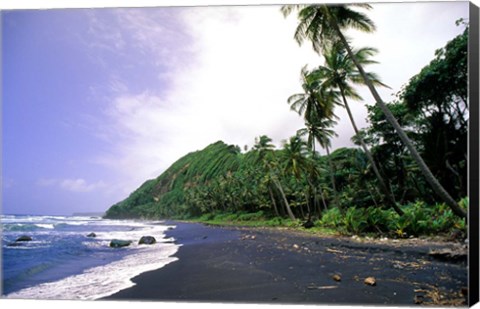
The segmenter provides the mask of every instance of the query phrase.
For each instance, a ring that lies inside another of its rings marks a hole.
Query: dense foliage
[[[407,83],[397,96],[397,100],[385,105],[419,153],[434,176],[455,200],[453,204],[442,199],[405,143],[387,117],[382,106],[378,104],[368,106],[368,127],[358,130],[349,108],[349,100],[360,101],[360,97],[353,86],[362,84],[362,77],[346,51],[337,43],[317,45],[317,50],[323,52],[325,64],[313,70],[302,69],[301,81],[304,92],[292,95],[288,100],[291,109],[301,115],[305,122],[305,127],[283,142],[281,149],[276,149],[267,135],[259,136],[249,151],[219,141],[181,158],[157,178],[146,182],[124,200],[112,206],[107,212],[107,218],[155,218],[200,219],[204,221],[240,222],[244,223],[262,221],[266,225],[281,225],[294,226],[306,222],[316,226],[354,234],[371,233],[392,235],[397,237],[446,232],[456,229],[463,233],[465,226],[464,214],[468,206],[467,191],[467,136],[468,132],[467,79],[467,56],[468,26],[465,31],[436,52],[435,58]],[[330,153],[330,140],[335,134],[332,128],[338,120],[334,108],[346,108],[356,133],[351,139],[361,148],[341,148]],[[373,49],[349,50],[361,65],[375,62],[369,58],[376,53]],[[362,72],[377,86],[384,86],[374,74]],[[319,154],[321,149],[326,150],[324,155]]]

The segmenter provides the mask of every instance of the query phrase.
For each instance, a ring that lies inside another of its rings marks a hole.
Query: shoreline
[[[174,256],[179,246],[164,237],[169,226],[151,221],[140,222],[131,220],[117,221],[92,220],[86,217],[79,220],[66,217],[58,222],[56,217],[54,222],[44,222],[44,217],[28,223],[28,229],[20,231],[11,230],[4,240],[4,270],[9,271],[4,279],[0,298],[13,299],[82,300],[100,299],[132,286],[131,278],[148,271],[158,269],[176,260]],[[151,234],[158,238],[158,243],[154,246],[139,245],[140,237]],[[119,249],[108,246],[112,239],[122,239],[133,242],[126,248]],[[33,240],[14,246],[8,246],[9,240],[13,241],[21,234],[29,235]],[[86,236],[93,231],[95,232],[95,237]],[[44,225],[51,225],[51,228],[45,229]],[[9,225],[25,224],[15,222]]]
[[[466,263],[463,259],[452,261],[441,260],[428,254],[433,250],[441,251],[450,248],[454,243],[432,243],[420,241],[414,245],[374,243],[364,243],[343,237],[325,237],[272,229],[210,226],[197,223],[171,222],[165,224],[175,224],[176,228],[166,232],[166,237],[173,237],[180,247],[174,256],[179,259],[159,269],[143,273],[131,279],[135,285],[100,300],[132,300],[188,302],[215,302],[271,304],[327,304],[350,305],[412,305],[419,304],[462,305],[465,298],[461,293],[463,288],[467,286],[467,276]],[[376,277],[376,286],[366,285],[363,280],[368,277]]]

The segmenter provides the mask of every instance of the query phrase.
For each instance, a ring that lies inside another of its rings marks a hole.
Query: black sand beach
[[[283,304],[409,305],[422,304],[449,305],[464,305],[467,282],[466,256],[462,254],[452,257],[448,254],[433,256],[428,253],[448,251],[463,252],[461,244],[420,240],[395,241],[391,240],[375,240],[368,243],[345,237],[321,237],[290,231],[263,229],[214,227],[197,224],[175,222],[176,228],[168,232],[168,236],[175,238],[177,243],[182,244],[176,256],[179,260],[160,269],[142,274],[132,279],[137,285],[106,298],[112,300],[127,300],[203,302],[260,303]],[[376,282],[374,286],[367,285],[364,281],[367,277],[374,277]]]

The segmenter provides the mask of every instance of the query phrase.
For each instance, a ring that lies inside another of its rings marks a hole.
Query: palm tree
[[[298,9],[298,17],[299,23],[295,32],[295,38],[300,45],[305,39],[309,39],[312,43],[315,51],[319,52],[329,45],[334,44],[340,41],[355,65],[379,107],[385,115],[388,122],[392,125],[402,141],[409,150],[412,157],[416,162],[427,181],[436,193],[452,210],[456,214],[461,217],[466,218],[466,211],[462,209],[438,181],[432,173],[418,152],[415,147],[394,116],[383,101],[377,91],[373,83],[364,70],[360,62],[356,57],[341,29],[354,28],[366,32],[372,32],[376,29],[373,21],[365,14],[352,9],[353,6],[371,9],[369,4],[360,4],[342,5],[310,5],[306,6],[302,5],[290,5],[282,7],[282,11],[285,16],[289,15],[294,9]]]
[[[341,209],[337,191],[336,186],[334,174],[335,174],[335,169],[331,158],[329,148],[330,150],[331,143],[330,141],[333,136],[336,136],[336,133],[330,128],[337,123],[334,120],[326,118],[320,119],[316,114],[312,114],[314,115],[308,116],[305,123],[306,127],[297,131],[297,135],[303,136],[307,135],[307,144],[315,155],[315,141],[319,143],[320,146],[326,150],[327,159],[329,166],[330,171],[329,171],[331,183],[336,206]]]
[[[359,131],[347,100],[347,97],[359,100],[363,99],[360,96],[350,84],[362,84],[363,81],[350,57],[346,54],[345,50],[341,44],[337,43],[325,47],[324,51],[325,65],[319,67],[311,73],[312,78],[319,81],[319,86],[322,87],[338,89],[349,118],[356,135],[359,136]],[[360,144],[367,157],[376,176],[379,182],[380,188],[384,194],[385,202],[393,208],[399,215],[403,215],[403,211],[398,207],[391,191],[387,183],[381,173],[369,149],[362,138],[359,138]],[[370,60],[370,56],[375,54],[376,50],[372,48],[364,48],[354,51],[355,56],[360,60],[362,65],[367,65],[375,62]],[[368,75],[375,84],[385,86],[374,73],[368,73]]]
[[[288,141],[284,142],[282,153],[282,159],[283,164],[282,168],[286,175],[292,175],[298,182],[306,173],[309,169],[309,164],[308,160],[307,147],[306,143],[297,135],[291,137]],[[308,214],[311,214],[309,204],[307,199]],[[303,215],[303,211],[301,210],[301,211]]]
[[[273,191],[271,187],[272,186],[278,191],[282,200],[284,204],[290,219],[294,220],[296,219],[292,211],[280,182],[275,172],[277,165],[273,158],[273,151],[275,147],[272,143],[272,139],[265,135],[263,135],[256,139],[256,142],[254,146],[254,150],[258,151],[258,159],[263,169],[264,175],[265,173],[266,183],[272,203],[276,215],[280,215],[279,214]]]
[[[338,196],[334,179],[334,169],[330,157],[329,148],[330,144],[329,139],[335,134],[333,130],[327,129],[335,124],[333,118],[338,118],[334,113],[334,106],[342,104],[338,101],[339,94],[334,88],[318,87],[318,80],[312,78],[305,66],[301,72],[301,79],[303,92],[290,96],[288,99],[291,109],[295,111],[300,115],[304,117],[306,128],[299,130],[299,135],[304,135],[308,134],[307,144],[314,153],[315,151],[315,139],[326,150],[328,163],[329,162],[332,187],[336,205],[340,207]]]

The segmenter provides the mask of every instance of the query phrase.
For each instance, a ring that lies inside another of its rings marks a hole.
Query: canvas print
[[[471,55],[478,55],[478,8],[466,1],[439,2],[365,3],[138,7],[134,8],[8,9],[1,11],[2,47],[2,237],[1,298],[5,301],[24,299],[57,300],[147,301],[306,305],[467,306],[478,301],[478,190],[478,163],[472,163],[471,155],[478,151],[478,107],[478,58],[474,68]]]

